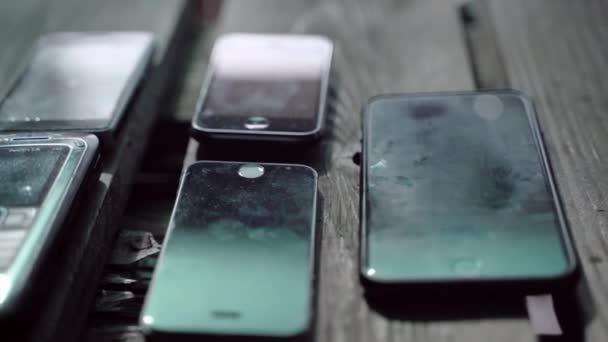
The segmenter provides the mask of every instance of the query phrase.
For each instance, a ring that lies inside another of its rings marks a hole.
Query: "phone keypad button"
[[[8,210],[8,211],[4,219],[0,226],[5,229],[18,228],[24,228],[29,226],[33,222],[36,212],[36,208],[12,208]]]
[[[26,230],[22,229],[16,230],[0,230],[0,270],[3,270],[9,267],[14,257],[18,251],[21,245],[26,234]]]
[[[265,129],[269,127],[269,121],[265,117],[259,116],[252,116],[247,119],[244,125],[246,129],[253,130],[260,130]]]

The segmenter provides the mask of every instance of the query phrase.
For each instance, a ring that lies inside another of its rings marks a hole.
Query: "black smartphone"
[[[98,139],[93,135],[61,134],[40,133],[35,135],[30,134],[0,135],[0,318],[13,317],[22,313],[31,304],[28,295],[32,290],[45,284],[36,284],[35,277],[40,272],[45,254],[51,249],[55,238],[65,227],[70,213],[87,177],[91,174],[98,156]]]
[[[235,33],[222,36],[215,43],[210,59],[207,76],[192,124],[195,137],[217,139],[256,140],[294,142],[305,142],[317,138],[321,133],[324,121],[325,105],[328,89],[333,46],[330,40],[322,36],[306,35],[253,34]]]
[[[532,104],[523,93],[508,91],[378,96],[371,100],[365,109],[361,199],[361,277],[371,287],[398,288],[406,285],[419,286],[454,284],[468,285],[505,284],[505,288],[544,291],[563,285],[575,274],[577,260]]]
[[[311,324],[314,298],[315,221],[317,188],[317,173],[307,166],[282,164],[254,164],[204,161],[195,163],[188,167],[183,177],[165,241],[146,299],[141,319],[143,330],[153,338],[199,337],[203,336],[226,337],[246,337],[250,341],[260,337],[281,338],[305,336]]]
[[[40,38],[33,50],[29,65],[15,83],[4,100],[0,104],[0,131],[7,132],[58,131],[72,131],[95,133],[105,144],[111,140],[117,130],[128,105],[150,64],[154,42],[152,33],[143,32],[58,32],[47,34]]]

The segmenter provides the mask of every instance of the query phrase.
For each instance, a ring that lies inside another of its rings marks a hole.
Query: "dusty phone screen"
[[[26,146],[24,147],[6,147],[0,148],[0,206],[7,207],[36,207],[40,206],[45,196],[56,177],[64,162],[69,152],[69,147],[65,146]]]
[[[241,177],[243,164],[235,163],[201,162],[190,166],[185,174],[171,223],[170,232],[164,244],[164,254],[158,264],[152,286],[153,290],[146,304],[145,316],[166,330],[171,329],[222,334],[265,335],[279,335],[292,334],[308,325],[311,313],[316,184],[314,172],[307,167],[270,164],[263,164],[263,176],[250,178],[248,173]],[[240,318],[226,326],[225,315]],[[197,296],[201,301],[193,303],[191,295]],[[181,291],[174,291],[177,285]]]
[[[370,104],[366,132],[366,165],[367,273],[386,280],[407,279],[436,279],[456,277],[485,277],[490,278],[547,276],[563,272],[568,263],[560,224],[553,195],[525,104],[519,96],[508,94],[394,97],[381,98]]]

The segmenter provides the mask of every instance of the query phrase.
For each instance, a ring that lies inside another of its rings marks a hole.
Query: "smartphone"
[[[75,131],[94,133],[99,136],[104,144],[111,140],[119,126],[127,107],[150,64],[154,43],[153,34],[145,32],[59,32],[47,34],[40,38],[33,50],[30,62],[0,105],[0,132]]]
[[[42,269],[45,255],[51,249],[58,234],[64,229],[77,198],[94,169],[98,154],[98,139],[93,135],[61,134],[40,133],[35,135],[29,134],[0,135],[0,318],[13,317],[22,313],[32,306],[30,294],[37,288],[45,285],[37,283],[37,277]]]
[[[362,167],[361,228],[361,271],[363,281],[371,287],[398,288],[403,285],[420,286],[455,284],[504,284],[506,288],[537,289],[544,291],[571,278],[577,267],[576,257],[533,107],[528,97],[519,92],[508,91],[379,96],[372,99],[365,109]]]
[[[246,337],[250,340],[261,337],[278,338],[305,336],[311,324],[313,309],[315,250],[315,222],[317,187],[317,173],[307,166],[282,164],[251,164],[206,161],[195,163],[188,167],[183,177],[165,241],[145,302],[141,322],[144,332],[154,338],[196,337],[211,336],[221,338]]]
[[[199,138],[299,142],[314,140],[322,131],[333,49],[333,44],[326,37],[311,35],[264,34],[234,33],[221,36],[215,43],[210,59],[207,76],[192,124],[194,136]]]

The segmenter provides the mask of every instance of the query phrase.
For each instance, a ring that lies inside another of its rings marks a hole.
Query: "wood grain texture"
[[[43,5],[30,1],[18,4],[31,7],[18,18],[11,18],[17,23],[21,21],[32,25],[13,25],[14,31],[2,36],[3,44],[21,47],[10,52],[0,65],[0,79],[11,79],[19,70],[14,66],[26,61],[31,47],[40,33],[67,30],[81,31],[98,30],[142,30],[156,33],[158,44],[154,62],[144,85],[130,105],[114,149],[103,151],[103,164],[99,178],[91,188],[87,190],[72,229],[64,234],[53,250],[44,286],[48,289],[46,297],[41,300],[33,321],[27,321],[27,327],[19,325],[15,329],[20,334],[29,333],[28,341],[71,341],[77,339],[93,298],[99,278],[129,194],[130,182],[139,166],[152,127],[159,112],[157,108],[162,94],[171,79],[171,65],[175,59],[177,37],[184,26],[182,22],[186,1],[175,1],[169,2],[140,0],[96,2],[92,1],[57,0]],[[16,1],[14,11],[5,15],[18,15]]]
[[[467,39],[467,45],[474,73],[475,84],[478,89],[503,89],[508,88],[508,83],[502,54],[496,40],[496,35],[495,28],[489,16],[487,6],[476,1],[472,1],[462,6],[462,12],[461,12]]]
[[[495,24],[499,46],[504,55],[506,72],[512,86],[528,92],[535,98],[539,113],[539,117],[559,185],[565,202],[567,214],[579,252],[586,283],[591,293],[584,301],[589,322],[585,330],[585,341],[605,341],[608,334],[608,221],[608,71],[605,64],[608,60],[608,2],[599,0],[568,1],[564,0],[485,0],[492,20]]]

